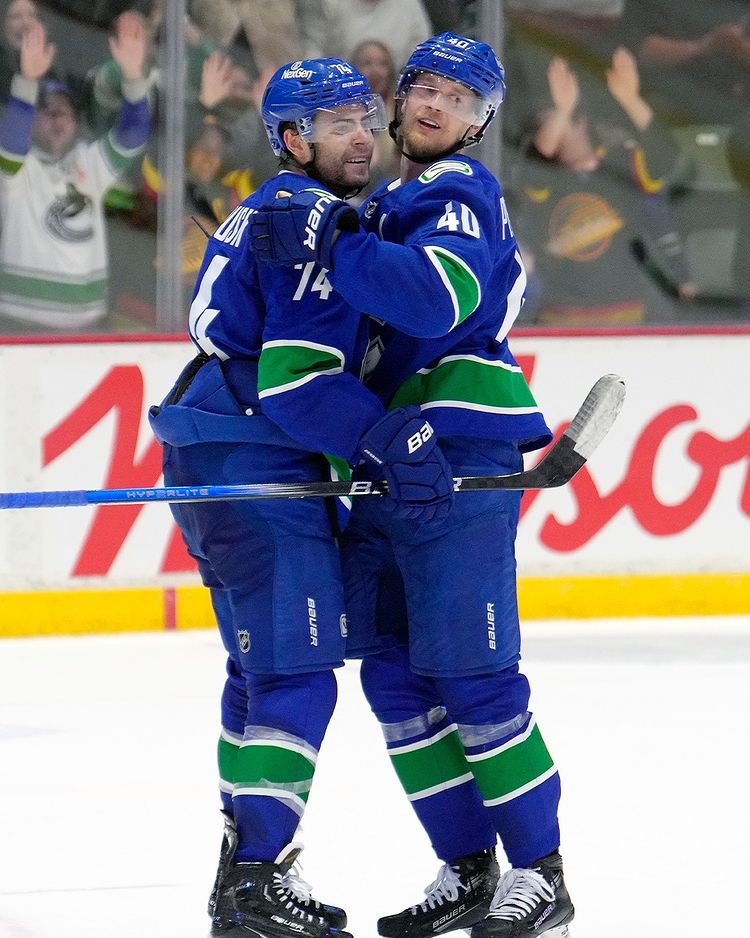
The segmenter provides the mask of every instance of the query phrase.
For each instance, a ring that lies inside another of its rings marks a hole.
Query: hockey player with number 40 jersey
[[[563,881],[558,820],[559,776],[529,707],[529,684],[521,672],[514,548],[520,493],[498,491],[460,494],[450,515],[416,525],[387,515],[377,500],[356,499],[342,542],[349,636],[347,654],[363,656],[361,683],[380,723],[395,770],[443,865],[424,902],[378,921],[379,934],[393,938],[418,938],[471,928],[472,938],[518,938],[531,935],[565,935],[574,910]],[[526,276],[498,181],[479,163],[460,152],[480,139],[505,95],[504,71],[490,46],[446,32],[418,46],[401,73],[391,131],[402,153],[400,178],[376,191],[362,210],[362,231],[352,231],[351,209],[343,203],[321,206],[306,192],[265,205],[250,223],[256,251],[272,263],[291,264],[315,259],[329,269],[328,278],[341,297],[381,321],[366,383],[389,408],[418,404],[427,414],[456,476],[520,472],[523,453],[546,445],[551,435],[506,341],[523,301]],[[512,867],[501,877],[493,854],[498,835]]]

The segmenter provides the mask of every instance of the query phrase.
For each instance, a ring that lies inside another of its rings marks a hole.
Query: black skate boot
[[[208,915],[213,919],[218,894],[228,862],[234,854],[237,842],[237,833],[234,819],[225,811],[221,811],[224,821],[224,829],[216,878],[208,902]]]
[[[484,918],[488,911],[499,875],[499,870],[493,850],[486,850],[442,866],[435,882],[425,889],[426,900],[396,915],[379,918],[377,925],[378,934],[387,938],[426,938],[463,928],[467,929]]]
[[[487,917],[472,929],[470,938],[527,938],[544,934],[548,938],[569,938],[568,924],[574,919],[574,909],[564,882],[562,861],[559,852],[555,851],[525,869],[511,869],[500,878]]]
[[[281,938],[351,938],[350,934],[341,930],[346,925],[346,913],[337,907],[325,905],[312,898],[307,885],[292,872],[292,866],[301,850],[300,845],[292,844],[285,849],[275,862],[236,862],[229,856],[220,877],[212,918],[211,935],[226,938]]]

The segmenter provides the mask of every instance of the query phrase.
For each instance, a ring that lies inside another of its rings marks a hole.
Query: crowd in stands
[[[499,172],[530,279],[520,325],[562,328],[750,323],[750,4],[745,0],[683,3],[679,0],[503,0],[508,97],[502,112],[503,157]],[[0,14],[0,335],[93,331],[153,331],[159,328],[156,282],[161,261],[159,213],[167,186],[165,99],[166,0],[3,0]],[[337,56],[353,61],[392,110],[395,76],[415,43],[446,29],[479,36],[482,0],[186,0],[187,17],[182,27],[186,67],[183,274],[185,316],[206,235],[278,167],[260,119],[260,99],[267,80],[280,65],[308,57]],[[369,190],[398,174],[398,155],[387,133],[377,138]]]

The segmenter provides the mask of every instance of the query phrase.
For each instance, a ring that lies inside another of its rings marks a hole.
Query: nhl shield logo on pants
[[[247,630],[238,630],[237,635],[239,650],[243,653],[247,653],[250,649],[251,646],[249,633]]]

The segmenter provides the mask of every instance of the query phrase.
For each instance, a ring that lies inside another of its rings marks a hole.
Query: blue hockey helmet
[[[486,128],[495,115],[500,104],[505,98],[506,90],[504,69],[491,46],[481,41],[459,36],[451,32],[445,32],[428,39],[417,46],[400,73],[396,94],[396,100],[403,100],[411,86],[421,73],[430,73],[459,82],[473,91],[478,99],[474,122],[482,128],[466,139],[466,145],[479,142]]]
[[[385,130],[388,124],[385,105],[380,95],[373,94],[364,75],[349,63],[337,58],[322,58],[297,61],[281,67],[271,78],[264,92],[261,108],[261,114],[270,144],[278,157],[285,152],[281,128],[284,123],[293,123],[301,136],[310,142],[315,140],[314,116],[320,111],[331,111],[347,106],[357,106],[363,109],[362,125],[370,130]]]

